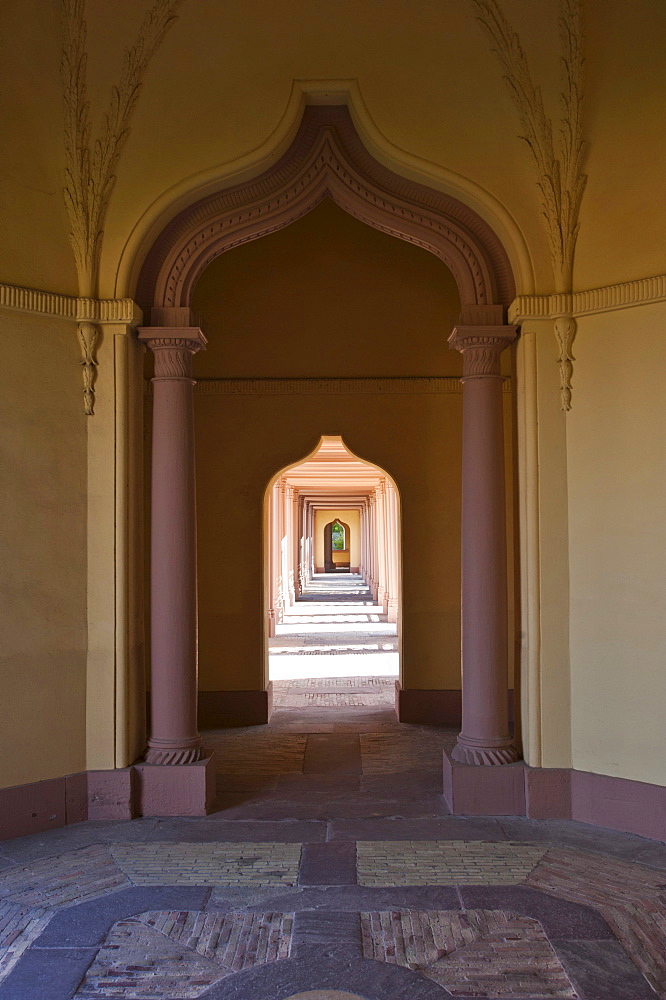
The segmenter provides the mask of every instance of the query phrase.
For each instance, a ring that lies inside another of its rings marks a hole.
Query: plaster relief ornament
[[[541,197],[542,213],[555,280],[555,292],[572,293],[574,255],[580,224],[580,207],[587,179],[583,166],[585,147],[582,136],[583,80],[583,25],[582,0],[560,0],[559,20],[561,80],[559,138],[557,152],[553,134],[553,121],[546,113],[540,87],[535,85],[519,37],[507,20],[497,0],[470,0],[476,11],[477,19],[488,37],[504,73],[504,78],[518,115],[522,131],[519,137],[528,145],[535,168]],[[555,330],[559,346],[560,389],[562,409],[571,409],[571,380],[574,358],[571,350],[576,328],[575,320],[570,313],[557,319]]]
[[[85,0],[62,0],[63,16],[63,36],[61,66],[64,106],[65,200],[71,228],[70,237],[76,263],[80,296],[94,299],[97,293],[99,263],[106,215],[115,180],[115,172],[130,131],[130,124],[149,63],[175,19],[182,0],[156,0],[143,19],[135,44],[125,50],[120,80],[112,89],[109,104],[103,116],[99,136],[92,143],[90,105],[87,96],[87,68]],[[92,318],[79,321],[78,334],[81,345],[84,383],[84,413],[93,414],[96,360],[94,354],[97,337],[90,329],[94,324]]]

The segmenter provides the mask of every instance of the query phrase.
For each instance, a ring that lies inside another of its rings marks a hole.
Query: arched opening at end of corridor
[[[267,487],[265,501],[265,626],[267,634],[267,677],[272,686],[274,708],[330,707],[393,710],[395,702],[395,682],[400,676],[400,627],[401,589],[399,496],[395,483],[384,470],[354,455],[339,436],[323,436],[313,454],[279,472]]]

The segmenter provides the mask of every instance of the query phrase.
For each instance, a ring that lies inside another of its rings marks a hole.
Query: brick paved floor
[[[206,733],[206,743],[218,752],[218,801],[211,817],[84,823],[0,844],[0,1000],[191,1000],[443,1000],[448,997],[538,1000],[560,996],[580,1000],[648,1000],[666,996],[666,845],[566,821],[539,822],[516,818],[450,817],[441,793],[441,756],[456,734],[441,728],[398,725],[389,705],[369,703],[387,691],[387,676],[365,671],[358,678],[295,676],[279,686],[282,699],[269,726]],[[335,705],[311,695],[343,695]],[[324,595],[311,604],[323,618]],[[354,692],[368,697],[355,705]]]

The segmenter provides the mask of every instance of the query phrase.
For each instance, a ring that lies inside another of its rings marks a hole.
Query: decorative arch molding
[[[515,284],[508,255],[493,229],[466,204],[448,195],[394,173],[370,154],[359,137],[347,106],[306,106],[298,132],[286,153],[260,176],[211,195],[188,207],[168,223],[155,241],[143,265],[136,294],[143,307],[152,309],[151,322],[154,326],[191,326],[190,302],[195,283],[211,261],[229,249],[278,230],[303,217],[328,197],[350,214],[374,228],[421,247],[439,257],[453,273],[460,295],[464,323],[502,323],[504,309],[515,298]]]

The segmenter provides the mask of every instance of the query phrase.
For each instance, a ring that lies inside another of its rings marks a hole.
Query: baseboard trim
[[[0,841],[42,832],[88,819],[88,795],[87,772],[81,772],[67,776],[14,786],[0,790]]]
[[[523,762],[497,767],[477,767],[454,762],[444,754],[444,795],[453,815],[522,815],[532,819],[570,819],[659,841],[666,841],[666,787],[634,780],[568,769],[531,768]],[[200,765],[160,769],[173,771],[174,787],[158,787],[146,797],[147,765],[138,764],[126,769],[80,772],[57,778],[0,789],[0,841],[29,835],[87,820],[125,820],[141,815],[203,815],[210,805],[212,767],[209,760]],[[271,692],[263,692],[268,703]],[[168,806],[169,813],[160,812]]]
[[[254,691],[199,691],[198,700],[198,722],[200,730],[209,729],[265,725],[269,720],[272,710],[272,688],[270,684],[268,690]]]
[[[400,681],[395,680],[396,696],[395,707],[399,722],[440,726],[460,726],[462,722],[462,692],[458,689],[416,689],[402,688]],[[508,693],[509,713],[509,721],[514,722],[514,692],[512,688]]]
[[[522,761],[515,764],[492,767],[466,765],[452,760],[449,753],[445,753],[443,779],[444,796],[453,815],[521,815],[533,819],[572,819],[595,826],[637,835],[660,841],[666,841],[666,787],[633,780],[571,769],[531,768]]]

